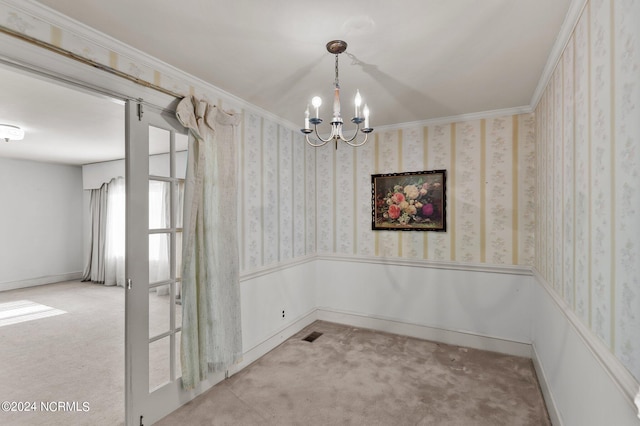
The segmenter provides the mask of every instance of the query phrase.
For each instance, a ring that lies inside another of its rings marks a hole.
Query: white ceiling
[[[334,74],[334,56],[326,51],[325,44],[332,39],[344,39],[349,45],[345,54],[340,55],[340,82],[345,122],[351,118],[352,98],[358,88],[370,107],[372,127],[467,114],[529,105],[571,0],[356,0],[346,1],[272,0],[268,1],[248,0],[223,1],[207,0],[82,0],[38,0],[43,4],[291,122],[302,124],[304,110],[313,95],[320,95],[324,101],[321,117],[328,121]]]
[[[125,135],[124,104],[98,95],[69,88],[35,76],[6,67],[0,67],[0,87],[2,91],[2,102],[0,102],[0,124],[17,125],[26,131],[23,141],[8,141],[0,140],[0,157],[78,165],[116,159],[124,157],[124,141]]]

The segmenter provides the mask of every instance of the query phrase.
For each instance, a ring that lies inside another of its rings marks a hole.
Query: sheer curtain
[[[112,180],[109,184],[109,193],[107,199],[107,216],[106,231],[105,254],[105,279],[104,284],[109,286],[113,285],[124,286],[125,276],[125,198],[125,183],[123,177],[119,177]]]
[[[125,278],[125,240],[126,200],[125,183],[123,177],[118,177],[96,189],[91,189],[91,240],[89,258],[83,274],[82,281],[90,281],[111,286],[115,285],[124,286]],[[149,190],[149,229],[169,228],[170,191],[171,183],[159,181],[150,181]],[[170,275],[170,242],[166,234],[151,234],[149,238],[149,279],[150,283],[166,280]],[[177,203],[181,207],[184,194],[184,183],[177,184]],[[159,286],[156,294],[168,294],[169,286]],[[181,253],[181,239],[177,243],[178,266],[180,265]],[[182,212],[180,208],[176,214],[178,224],[182,224]]]
[[[125,186],[123,177],[113,178],[109,183],[104,183],[100,188],[91,190],[90,210],[91,218],[91,237],[89,257],[81,280],[99,283],[110,286],[116,285],[124,286],[125,276],[124,266],[125,254]]]
[[[209,371],[223,371],[241,358],[242,350],[240,304],[238,241],[237,232],[237,186],[235,132],[240,117],[222,111],[212,105],[189,96],[178,104],[177,116],[181,123],[190,130],[187,170],[184,200],[184,217],[182,280],[182,297],[183,315],[181,347],[182,382],[184,388],[191,389],[207,377]]]

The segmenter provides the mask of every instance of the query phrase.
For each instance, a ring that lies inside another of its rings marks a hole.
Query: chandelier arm
[[[360,130],[360,124],[357,124],[357,127],[355,132],[353,136],[349,139],[348,139],[344,137],[342,132],[342,128],[340,128],[339,136],[341,140],[351,145],[350,142],[351,142],[356,139],[359,133],[361,133]]]
[[[314,131],[315,137],[325,143],[329,142],[330,140],[334,139],[337,133],[334,125],[332,123],[331,133],[330,135],[326,140],[321,137],[317,129],[317,125],[314,125]]]
[[[323,141],[322,143],[314,144],[314,143],[310,141],[309,136],[307,133],[305,136],[306,141],[310,146],[315,147],[319,147],[323,146],[331,140],[331,139],[326,140],[319,139]]]
[[[320,147],[324,145],[333,139],[334,139],[334,134],[335,130],[332,125],[332,129],[331,134],[325,141],[319,134],[317,130],[317,126],[318,125],[314,124],[314,136],[322,142],[323,143],[316,144],[312,143],[309,138],[308,134],[305,135],[306,140],[308,144],[314,147]]]
[[[355,136],[349,140],[344,140],[347,144],[353,147],[358,147],[363,145],[367,142],[369,133],[365,133],[365,139],[358,143],[352,143],[353,139],[355,139]],[[357,137],[357,134],[356,135]]]

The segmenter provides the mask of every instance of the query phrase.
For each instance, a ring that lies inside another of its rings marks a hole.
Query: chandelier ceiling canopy
[[[0,139],[4,139],[7,143],[10,140],[22,140],[24,137],[24,130],[16,126],[12,125],[4,124],[0,124]]]

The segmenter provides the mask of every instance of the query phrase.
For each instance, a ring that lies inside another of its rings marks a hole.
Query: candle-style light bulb
[[[308,104],[305,111],[304,128],[305,129],[310,129],[309,120],[309,107]]]
[[[369,109],[366,103],[364,106],[363,112],[364,118],[364,128],[369,128]]]
[[[357,90],[354,102],[355,104],[355,117],[358,118],[359,118],[359,114],[360,108],[362,101],[361,94],[360,96],[359,90]]]
[[[319,118],[319,107],[320,107],[322,103],[322,99],[320,97],[316,96],[312,98],[312,104],[315,108],[315,118]]]

